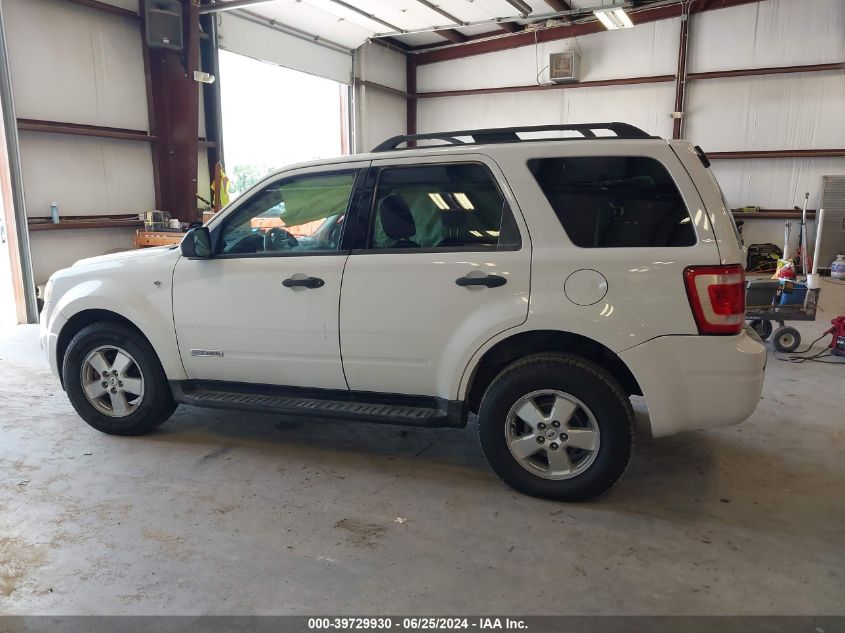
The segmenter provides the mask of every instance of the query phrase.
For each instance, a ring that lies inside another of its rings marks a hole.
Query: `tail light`
[[[742,331],[745,314],[745,293],[744,270],[740,264],[724,266],[696,266],[685,268],[684,275],[687,294],[695,318],[699,333],[705,335],[728,335],[737,334]]]

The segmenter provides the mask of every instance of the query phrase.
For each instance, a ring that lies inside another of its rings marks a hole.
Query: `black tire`
[[[149,343],[133,329],[114,322],[98,322],[85,327],[75,335],[68,346],[63,359],[62,372],[64,386],[72,405],[82,419],[95,429],[107,434],[127,436],[142,435],[152,432],[170,417],[178,405],[173,399],[164,371],[157,356]],[[123,417],[112,417],[98,410],[86,396],[82,382],[83,363],[89,354],[101,346],[114,346],[126,351],[134,360],[143,379],[143,393],[134,411]]]
[[[767,340],[773,331],[773,326],[771,321],[767,319],[755,319],[750,322],[751,326],[757,333],[763,341]]]
[[[784,326],[779,328],[774,332],[773,341],[775,348],[778,352],[790,353],[796,350],[799,346],[801,342],[801,336],[796,328],[789,326]]]
[[[583,501],[600,495],[612,487],[626,470],[632,454],[634,438],[634,419],[630,400],[618,382],[603,368],[583,358],[567,354],[546,353],[530,356],[515,362],[503,370],[488,387],[480,406],[478,432],[482,449],[489,464],[502,480],[517,491],[533,496],[562,501]],[[511,454],[506,437],[510,409],[523,397],[541,390],[559,391],[577,399],[591,412],[599,428],[600,438],[597,454],[581,473],[566,479],[548,479],[528,470]]]

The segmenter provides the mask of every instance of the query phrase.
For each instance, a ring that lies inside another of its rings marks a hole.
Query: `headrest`
[[[380,217],[382,227],[385,233],[390,239],[397,240],[410,239],[416,232],[416,228],[414,220],[409,207],[403,198],[396,194],[390,194],[380,203]]]

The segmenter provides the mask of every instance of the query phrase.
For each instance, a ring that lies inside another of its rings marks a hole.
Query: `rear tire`
[[[515,362],[502,371],[487,389],[480,407],[478,432],[483,451],[492,469],[515,490],[532,496],[565,501],[582,501],[598,496],[612,487],[624,472],[630,460],[633,446],[633,411],[627,395],[612,375],[598,365],[577,356],[551,353],[531,356]]]
[[[157,356],[149,343],[133,329],[114,322],[100,322],[89,325],[76,334],[69,344],[64,356],[62,373],[65,389],[72,405],[82,419],[95,429],[108,434],[130,436],[150,433],[170,417],[178,405],[173,399],[165,374]]]

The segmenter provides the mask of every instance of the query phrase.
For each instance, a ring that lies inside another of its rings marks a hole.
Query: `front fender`
[[[65,291],[57,302],[55,310],[61,314],[62,325],[85,310],[105,310],[121,316],[137,327],[149,341],[157,355],[169,380],[184,380],[186,376],[180,358],[172,314],[172,274],[147,277],[134,275],[129,278],[122,276],[105,276],[80,281]]]

